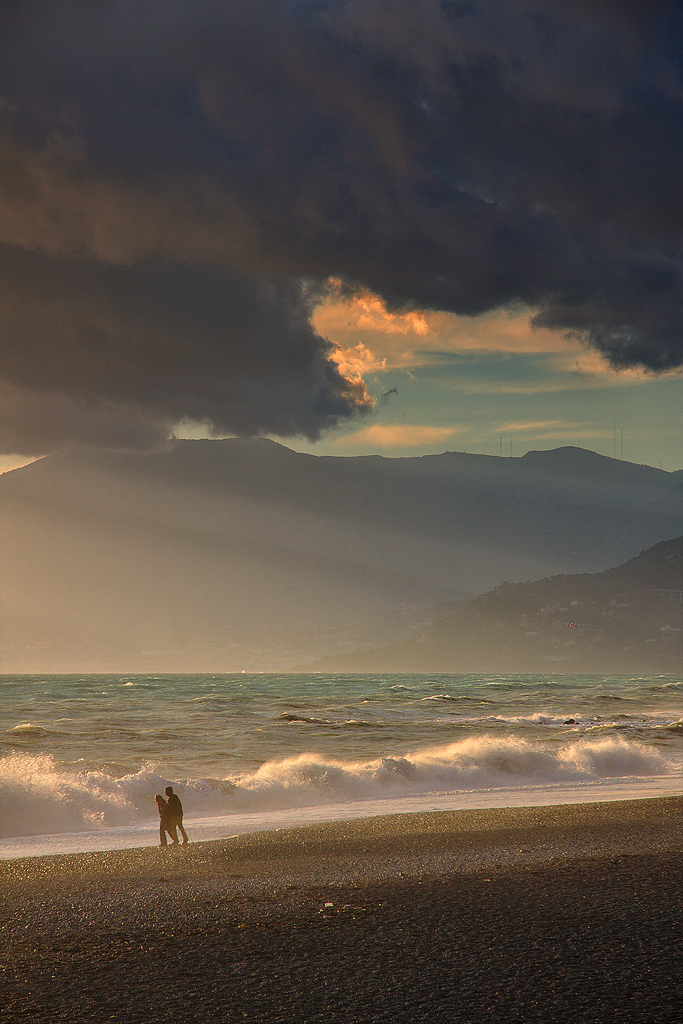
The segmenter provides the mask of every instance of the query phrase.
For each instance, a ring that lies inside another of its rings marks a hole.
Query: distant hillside
[[[313,668],[338,672],[553,672],[643,672],[654,673],[683,672],[682,620],[683,606],[683,537],[658,544],[622,565],[597,574],[561,575],[528,583],[504,584],[472,601],[454,613],[437,619],[413,638],[391,646],[321,661]]]
[[[683,530],[682,477],[570,447],[508,459],[451,452],[418,458],[322,457],[297,453],[269,440],[231,440],[177,441],[154,453],[73,452],[51,456],[0,477],[0,628],[0,668],[5,671],[224,671],[285,669],[307,658],[391,643],[410,635],[435,616],[428,608],[443,604],[446,610],[507,580],[515,582],[553,574],[599,571]]]

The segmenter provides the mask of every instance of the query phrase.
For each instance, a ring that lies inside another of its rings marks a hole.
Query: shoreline
[[[429,812],[309,825],[172,848],[57,855],[0,862],[2,931],[12,1021],[104,1021],[113,1018],[144,1024],[177,1015],[187,1021],[464,1021],[672,1021],[683,989],[680,936],[683,920],[683,796],[601,803]],[[617,1011],[618,999],[626,999],[623,1017]],[[643,1015],[648,998],[658,1002]]]
[[[430,793],[408,796],[346,802],[342,804],[314,805],[271,811],[247,811],[209,817],[187,816],[186,822],[194,842],[213,841],[253,832],[271,831],[312,824],[330,823],[403,814],[474,809],[479,810],[513,807],[534,807],[618,802],[675,796],[683,792],[683,774],[582,783],[569,786],[562,784]],[[158,845],[158,826],[151,824],[115,827],[97,831],[9,837],[0,840],[0,861],[33,857],[150,848]]]
[[[123,850],[49,854],[0,861],[0,881],[3,887],[71,879],[80,882],[142,880],[161,869],[176,877],[197,881],[221,874],[227,861],[251,871],[255,879],[262,876],[265,864],[270,874],[321,877],[328,874],[332,880],[385,877],[399,860],[404,869],[419,873],[448,870],[470,872],[489,866],[541,862],[557,858],[644,853],[654,850],[683,852],[683,795],[629,800],[516,807],[423,811],[311,823],[235,835],[177,847],[136,847]]]

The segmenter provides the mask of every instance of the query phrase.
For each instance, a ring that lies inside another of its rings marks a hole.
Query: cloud
[[[522,422],[509,422],[504,424],[497,428],[496,433],[504,433],[516,431],[521,431],[528,432],[542,429],[547,430],[559,430],[590,427],[590,423],[574,423],[564,420],[550,420],[548,421]]]
[[[546,420],[548,421],[510,422],[503,424],[494,431],[498,434],[522,433],[530,435],[526,440],[547,440],[551,441],[574,440],[594,440],[608,438],[612,438],[613,432],[601,426],[587,422],[574,422],[567,420]]]
[[[316,320],[320,330],[337,331],[345,329],[382,334],[416,335],[420,337],[430,333],[430,327],[426,318],[426,310],[413,310],[403,313],[390,312],[381,297],[363,288],[350,292],[342,287],[342,282],[332,277],[327,283],[325,298],[316,311]]]
[[[319,332],[329,338],[344,352],[362,352],[362,372],[418,367],[438,361],[440,352],[448,353],[563,353],[576,360],[578,351],[585,360],[576,339],[567,337],[566,332],[533,326],[534,309],[519,306],[473,316],[423,310],[400,316],[389,312],[380,297],[364,291],[360,294],[342,294],[334,287],[313,311],[313,323]],[[606,359],[593,352],[591,367],[607,369]],[[367,309],[372,309],[373,317],[367,315]]]
[[[33,458],[11,454],[6,455],[0,455],[0,475],[4,473],[12,471],[15,469],[20,468],[37,460],[37,458]]]
[[[150,412],[126,403],[108,401],[97,398],[75,400],[60,392],[28,391],[0,383],[0,435],[7,453],[37,456],[75,445],[137,449],[158,445],[169,436],[169,424],[161,417],[155,418]]]
[[[66,261],[45,253],[3,246],[5,331],[14,341],[0,352],[0,373],[7,391],[4,443],[13,453],[40,454],[75,443],[122,447],[148,447],[166,438],[172,425],[184,417],[205,424],[213,433],[318,437],[340,420],[369,411],[375,404],[360,377],[345,378],[332,358],[335,350],[311,328],[308,303],[296,283],[251,278],[215,267],[148,260],[129,266],[75,258]]]
[[[376,423],[353,433],[339,438],[334,442],[338,446],[372,446],[388,448],[416,448],[441,443],[454,437],[458,432],[457,428],[445,428],[430,426],[399,424],[385,425]]]
[[[526,307],[541,337],[568,335],[592,347],[617,367],[643,366],[659,372],[681,364],[680,99],[673,47],[681,6],[675,1],[624,5],[612,0],[467,0],[323,0],[314,4],[279,0],[215,3],[205,0],[115,5],[35,0],[5,4],[2,71],[4,222],[10,319],[4,335],[15,352],[3,362],[4,380],[28,401],[60,394],[64,411],[54,437],[80,439],[90,415],[94,438],[108,435],[116,417],[107,402],[139,418],[138,442],[183,415],[215,429],[312,437],[373,407],[362,381],[363,367],[392,356],[368,342],[369,332],[385,339],[399,366],[435,335],[436,315],[499,316],[510,305]],[[351,351],[346,377],[320,324],[330,279],[353,306],[367,354],[350,338],[336,343]]]
[[[612,438],[612,431],[607,429],[593,428],[595,429],[577,430],[569,429],[565,431],[555,430],[547,432],[541,432],[533,433],[528,440],[545,440],[555,442],[566,440],[571,440],[575,442],[581,440],[596,440]]]
[[[363,374],[380,372],[387,369],[387,358],[380,358],[361,342],[352,347],[347,347],[334,343],[331,353],[331,358],[344,376],[355,381],[362,379]]]
[[[538,394],[562,391],[590,391],[639,386],[656,379],[653,372],[635,366],[616,373],[606,359],[593,352],[544,352],[475,350],[449,351],[438,350],[433,351],[423,350],[421,365],[415,368],[412,375],[424,381],[430,381],[435,388],[463,393],[502,394]],[[655,375],[657,380],[678,380],[682,377],[678,368]]]

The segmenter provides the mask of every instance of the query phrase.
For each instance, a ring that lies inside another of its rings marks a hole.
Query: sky
[[[3,173],[0,470],[73,446],[148,450],[175,436],[270,436],[298,450],[321,454],[406,456],[453,450],[507,455],[570,444],[672,470],[681,468],[683,292],[681,285],[681,0],[196,0],[5,1],[0,84]]]

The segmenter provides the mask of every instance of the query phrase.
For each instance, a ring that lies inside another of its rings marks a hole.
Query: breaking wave
[[[52,756],[15,753],[0,759],[0,838],[94,830],[155,821],[154,795],[172,783],[182,798],[188,818],[227,815],[233,812],[271,810],[427,793],[595,781],[638,776],[666,775],[673,767],[660,752],[616,736],[580,740],[560,746],[510,737],[482,735],[444,745],[366,761],[336,760],[311,752],[265,763],[254,772],[222,779],[168,779],[150,762],[134,774],[115,777],[100,771],[61,768]]]

